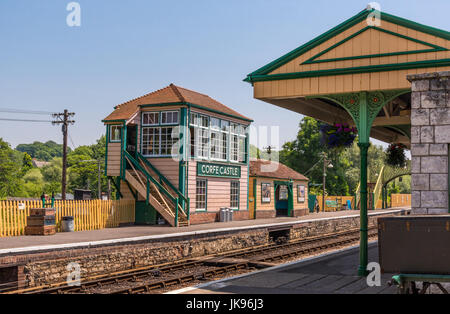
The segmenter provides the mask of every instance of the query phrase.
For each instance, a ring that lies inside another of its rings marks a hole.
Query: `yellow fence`
[[[350,200],[352,208],[353,210],[354,208],[354,201],[355,201],[353,196],[326,196],[325,199],[325,211],[336,211],[340,210],[347,204],[347,200]],[[319,206],[319,211],[323,211],[322,206],[322,195],[317,195],[317,199]],[[330,200],[332,204],[333,202],[333,206],[328,206],[327,204],[327,200],[330,205]],[[335,208],[334,203],[338,204]]]
[[[73,216],[75,231],[79,231],[92,230],[118,226],[123,223],[133,223],[135,220],[135,204],[134,200],[86,200],[82,201],[62,200],[55,200],[54,207],[56,210],[56,221],[57,231],[60,231],[60,223],[63,216]],[[27,216],[29,216],[30,208],[42,208],[42,201],[0,201],[0,237],[23,235],[27,220]]]
[[[391,207],[411,207],[411,194],[391,194]]]

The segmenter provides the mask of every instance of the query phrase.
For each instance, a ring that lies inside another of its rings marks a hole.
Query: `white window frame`
[[[142,126],[158,126],[160,121],[160,112],[148,111],[150,112],[144,112],[142,113],[141,122]],[[151,124],[149,123],[145,124],[144,121],[144,116],[146,115],[156,115],[158,118],[158,122],[156,123]]]
[[[159,124],[162,125],[178,125],[180,120],[180,114],[178,110],[172,110],[168,111],[161,111],[160,114],[160,119]],[[171,113],[173,118],[173,113],[177,113],[177,121],[175,122],[164,122],[163,124],[163,116],[165,113],[166,117],[166,121],[167,119],[167,114],[168,114]]]
[[[247,136],[246,130],[248,126],[246,125],[204,114],[196,112],[191,112],[190,116],[189,131],[191,127],[195,133],[190,135],[194,137],[194,145],[190,145],[191,149],[194,149],[194,153],[190,155],[190,158],[205,160],[209,160],[245,164],[247,160],[248,156],[245,139]],[[212,140],[212,133],[218,134],[218,140],[217,149],[214,155],[213,155],[211,150],[214,144]],[[232,159],[232,151],[235,151],[232,147],[232,137],[237,135],[236,159]],[[203,146],[202,139],[205,138],[200,135],[200,129],[207,133],[208,142],[207,147]],[[213,127],[211,123],[211,119],[219,119],[219,127]],[[202,118],[208,118],[208,127],[202,126]],[[207,151],[207,154],[202,155],[201,157],[200,152]],[[243,160],[240,162],[240,157],[242,154]],[[224,151],[225,149],[225,158],[223,158]],[[223,135],[227,138],[224,140]],[[242,139],[242,145],[240,142]]]
[[[121,125],[109,125],[109,142],[116,143],[121,142],[122,138],[122,130],[123,126]],[[112,139],[113,131],[112,132],[113,127],[116,128],[118,128],[120,130],[119,133],[119,139]]]
[[[240,181],[238,180],[231,180],[230,183],[230,208],[236,210],[240,209],[239,208],[240,198]],[[238,199],[234,200],[233,199],[233,192],[232,194],[233,188],[233,183],[236,183],[237,185],[237,191],[236,189],[237,194],[234,196]],[[233,201],[237,202],[237,206],[233,206]]]
[[[205,179],[197,179],[196,182],[196,188],[195,193],[196,197],[195,204],[195,210],[198,211],[207,211],[207,205],[208,185],[208,181]],[[197,199],[198,196],[202,196],[203,194],[198,195],[198,183],[200,182],[204,182],[204,207],[198,207],[197,204],[199,203]]]

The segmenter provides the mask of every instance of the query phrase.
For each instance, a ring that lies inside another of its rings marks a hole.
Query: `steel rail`
[[[242,249],[232,252],[226,252],[207,256],[195,259],[189,259],[185,261],[177,261],[165,266],[155,265],[135,271],[131,270],[120,274],[81,282],[80,286],[47,286],[13,291],[7,293],[45,294],[83,293],[90,289],[110,285],[154,277],[158,277],[162,274],[170,273],[174,271],[194,268],[205,265],[210,259],[224,258],[249,257],[294,248],[294,250],[265,257],[258,259],[253,259],[246,264],[245,268],[251,268],[252,262],[259,261],[264,262],[273,261],[321,250],[353,242],[359,238],[359,236],[354,236],[349,239],[343,239],[323,244],[310,247],[303,247],[306,245],[347,236],[359,235],[359,229],[352,230],[311,237],[279,244],[268,244],[255,248]],[[209,273],[228,272],[234,269],[234,264],[203,272],[196,275],[185,275],[175,278],[160,280],[154,283],[142,285],[146,291],[165,288],[168,285],[172,285],[176,282],[180,283],[188,281],[193,281],[199,278],[203,279],[207,278]],[[134,293],[134,288],[122,289],[122,293]],[[132,292],[124,292],[130,290]],[[369,230],[376,229],[375,227]]]

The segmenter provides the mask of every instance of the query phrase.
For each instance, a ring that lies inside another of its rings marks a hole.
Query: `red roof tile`
[[[250,171],[249,175],[256,177],[264,177],[280,179],[305,180],[309,180],[308,178],[292,169],[283,164],[278,162],[265,160],[259,159],[250,159]],[[269,169],[262,169],[262,165],[268,168]],[[270,165],[271,161],[274,165]],[[268,170],[274,170],[272,171],[266,171]]]
[[[252,120],[244,116],[206,95],[171,84],[169,86],[134,99],[116,106],[114,111],[104,119],[104,121],[119,120],[126,120],[132,117],[139,109],[139,105],[156,104],[162,104],[184,102],[193,104],[217,111],[247,120]]]

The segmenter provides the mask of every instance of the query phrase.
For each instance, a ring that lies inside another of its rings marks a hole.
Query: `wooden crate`
[[[53,208],[31,208],[30,211],[30,216],[51,216],[56,214],[56,210]]]
[[[50,215],[52,216],[28,216],[27,219],[27,226],[48,226],[55,225],[56,221],[56,219],[54,215]]]
[[[56,233],[56,226],[52,225],[53,226],[29,226],[25,227],[25,234],[28,235],[52,235]]]

